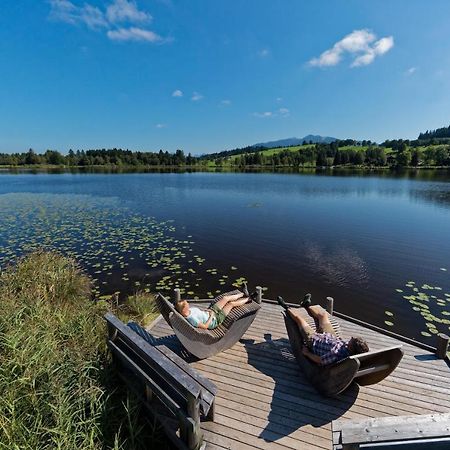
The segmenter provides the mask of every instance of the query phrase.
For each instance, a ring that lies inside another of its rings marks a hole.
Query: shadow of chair
[[[245,347],[248,357],[248,363],[265,375],[273,379],[274,384],[272,397],[266,426],[261,433],[259,437],[269,442],[273,442],[298,430],[304,426],[321,427],[340,417],[354,404],[360,388],[354,384],[337,398],[330,398],[324,397],[317,393],[307,380],[300,370],[292,353],[288,339],[282,338],[273,340],[271,334],[265,334],[262,342],[245,339],[241,340]]]

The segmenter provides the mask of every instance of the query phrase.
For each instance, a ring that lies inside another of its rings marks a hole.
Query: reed
[[[93,302],[90,297],[90,280],[72,260],[55,253],[36,252],[26,256],[0,274],[0,449],[62,449],[66,450],[166,448],[162,435],[151,419],[145,413],[141,414],[140,405],[134,397],[124,389],[117,377],[105,345],[105,325],[102,318],[107,306],[104,302]]]

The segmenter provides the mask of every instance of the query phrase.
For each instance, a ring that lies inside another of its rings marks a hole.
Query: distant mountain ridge
[[[307,135],[306,137],[300,138],[293,137],[289,138],[272,141],[265,142],[252,145],[252,147],[262,147],[266,148],[281,147],[286,147],[290,146],[301,145],[305,140],[308,144],[311,140],[312,143],[330,143],[339,139],[327,136],[313,135]]]

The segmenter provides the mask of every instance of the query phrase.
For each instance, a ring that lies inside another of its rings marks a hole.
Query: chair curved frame
[[[160,312],[167,322],[172,328],[175,334],[185,349],[199,359],[205,359],[230,348],[238,342],[251,325],[257,314],[260,308],[259,304],[253,301],[242,306],[234,308],[219,327],[211,330],[198,328],[191,325],[174,307],[172,302],[159,293],[156,298],[156,303]],[[221,295],[212,300],[212,305],[225,295],[235,294],[240,291],[233,291]]]
[[[314,363],[302,354],[302,348],[304,344],[303,339],[298,326],[294,320],[286,313],[284,316],[285,323],[293,353],[302,371],[310,382],[318,392],[327,397],[334,397],[348,388],[353,381],[360,385],[368,385],[377,383],[386,377],[396,368],[403,356],[403,352],[400,345],[357,355],[350,356],[334,364],[327,366],[321,366]],[[333,317],[329,317],[337,336],[340,336],[339,325]]]

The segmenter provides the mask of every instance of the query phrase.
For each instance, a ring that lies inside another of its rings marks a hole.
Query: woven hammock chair
[[[251,325],[257,314],[260,308],[260,304],[252,300],[245,305],[233,308],[221,325],[214,329],[202,329],[192,326],[175,308],[172,302],[159,293],[156,298],[156,303],[160,312],[167,322],[172,328],[175,334],[185,349],[199,359],[204,359],[230,348],[238,342]],[[209,306],[209,307],[225,296],[239,293],[241,291],[237,290],[222,294],[214,299]]]
[[[316,390],[323,395],[329,397],[334,397],[345,390],[354,381],[360,386],[375,384],[382,380],[386,377],[396,368],[403,356],[401,345],[351,356],[328,366],[321,366],[316,364],[302,354],[302,349],[304,342],[297,323],[285,312],[284,319],[292,351],[303,373]],[[339,325],[334,317],[330,316],[330,320],[337,336],[340,337],[340,329]],[[314,328],[314,321],[308,317],[309,324]]]

